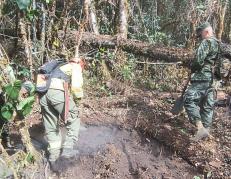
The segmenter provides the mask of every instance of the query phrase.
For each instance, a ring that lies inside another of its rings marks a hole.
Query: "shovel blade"
[[[177,115],[183,111],[184,103],[184,101],[183,96],[179,96],[181,97],[177,98],[172,109],[171,108],[171,112],[173,115]]]

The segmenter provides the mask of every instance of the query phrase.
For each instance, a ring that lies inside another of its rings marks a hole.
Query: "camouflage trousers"
[[[211,126],[213,117],[215,100],[214,99],[214,91],[215,91],[211,86],[209,82],[193,82],[188,88],[185,93],[184,98],[184,106],[188,116],[191,123],[195,124],[197,121],[201,121],[206,128]]]
[[[60,119],[62,119],[64,115],[64,105],[65,107],[64,91],[60,90],[53,89],[49,89],[47,93],[43,96],[42,96],[40,100],[42,116],[43,116],[43,121],[48,142],[49,161],[53,161],[57,160],[60,155],[62,149],[66,148],[71,149],[73,149],[75,143],[78,139],[79,130],[80,126],[79,112],[76,105],[73,100],[71,96],[69,98],[69,110],[67,122],[65,125],[66,131],[67,131],[63,137],[65,139],[63,143],[62,140],[61,130],[59,125],[60,123]]]

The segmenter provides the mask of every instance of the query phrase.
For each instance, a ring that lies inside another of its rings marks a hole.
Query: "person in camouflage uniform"
[[[197,34],[202,40],[202,41],[196,51],[195,58],[191,65],[191,84],[187,89],[184,98],[184,106],[190,121],[192,123],[197,126],[197,132],[193,139],[197,141],[201,139],[209,136],[209,128],[211,127],[214,109],[214,105],[215,101],[214,98],[213,77],[213,71],[212,69],[215,64],[216,59],[219,51],[219,44],[217,40],[213,34],[213,30],[210,24],[206,22],[197,28]]]

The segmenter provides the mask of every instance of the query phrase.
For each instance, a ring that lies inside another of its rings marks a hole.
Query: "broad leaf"
[[[11,120],[13,115],[14,111],[13,105],[11,103],[8,103],[4,104],[4,105],[1,109],[1,116],[7,121]]]
[[[30,153],[28,153],[26,157],[26,161],[30,163],[34,163],[35,161],[35,160],[34,156]]]
[[[25,10],[30,6],[31,2],[31,0],[16,0],[16,2],[20,10]]]
[[[35,97],[33,96],[29,96],[31,97],[26,98],[17,105],[17,109],[20,114],[24,117],[30,113],[33,107],[33,104],[35,100]]]
[[[7,85],[3,87],[3,90],[6,94],[9,99],[13,100],[17,100],[19,95],[19,90],[20,92],[21,86],[22,84],[20,80],[16,80],[13,84],[7,84]]]
[[[31,77],[29,69],[25,68],[23,68],[16,74],[21,77],[31,78]]]
[[[26,16],[27,17],[29,21],[31,21],[37,16],[39,16],[39,11],[35,9],[36,10],[31,10],[27,11]]]

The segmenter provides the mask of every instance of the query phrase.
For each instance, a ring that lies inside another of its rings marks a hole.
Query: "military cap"
[[[211,27],[210,23],[208,22],[204,22],[206,23],[203,23],[197,27],[196,32],[197,37],[200,37],[201,33],[205,28],[210,27]]]

